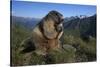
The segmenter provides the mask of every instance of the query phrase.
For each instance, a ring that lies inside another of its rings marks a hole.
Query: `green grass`
[[[78,37],[71,35],[64,35],[64,36],[63,40],[64,38],[63,43],[69,45],[70,45],[76,48],[76,59],[75,57],[76,61],[82,62],[89,61],[96,61],[96,39],[92,37],[89,37],[89,41],[87,42],[83,40],[79,37]],[[79,57],[81,60],[77,60]],[[82,58],[80,58],[80,57],[81,57]]]
[[[23,40],[28,37],[29,37],[30,33],[30,31],[21,26],[17,25],[14,25],[12,28],[12,30],[11,35],[12,33],[11,38],[11,54],[12,52],[11,56],[12,54],[11,60],[12,58],[11,63],[11,65],[18,65],[22,63],[22,57],[19,53],[19,49],[21,45],[20,45]]]
[[[24,28],[24,27],[17,25],[15,25],[12,29],[12,37],[11,48],[12,54],[11,56],[12,60],[11,64],[14,66],[23,65],[38,65],[43,64],[41,65],[46,64],[51,64],[66,63],[80,62],[95,61],[96,61],[96,39],[92,37],[90,37],[88,42],[85,41],[81,39],[81,38],[78,34],[77,36],[78,32],[74,34],[68,33],[65,31],[65,34],[64,34],[62,39],[64,40],[60,40],[63,42],[63,49],[61,49],[57,51],[50,51],[47,56],[37,55],[37,54],[33,52],[25,54],[21,54],[19,51],[19,48],[20,50],[22,46],[20,45],[22,41],[31,35],[31,32],[27,29]],[[73,30],[72,33],[74,33]]]

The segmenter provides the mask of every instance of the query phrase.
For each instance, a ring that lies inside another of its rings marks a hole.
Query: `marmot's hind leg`
[[[21,46],[22,50],[21,48],[20,53],[26,53],[34,51],[36,48],[34,44],[35,43],[33,43],[31,38],[28,38],[22,42]]]

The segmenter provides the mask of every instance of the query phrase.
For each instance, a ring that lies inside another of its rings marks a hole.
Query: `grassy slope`
[[[77,62],[93,61],[97,60],[96,59],[96,39],[91,37],[90,37],[88,42],[87,42],[83,40],[78,36],[74,36],[78,34],[75,34],[69,35],[70,34],[71,33],[75,33],[73,31],[69,32],[70,33],[69,34],[68,34],[68,32],[65,31],[65,32],[62,39],[64,40],[62,40],[63,44],[63,48],[65,48],[60,50],[61,51],[50,51],[48,55],[46,56],[38,55],[33,52],[25,54],[21,54],[20,55],[19,50],[21,47],[20,43],[26,38],[30,36],[30,31],[19,25],[15,25],[14,27],[13,25],[12,32],[12,41],[11,46],[12,50],[11,48],[12,54],[12,65],[30,65],[45,64],[53,64],[62,63]]]

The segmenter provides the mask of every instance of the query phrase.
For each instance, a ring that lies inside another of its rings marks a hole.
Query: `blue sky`
[[[64,15],[64,17],[76,16],[83,15],[87,15],[88,16],[96,14],[96,6],[88,5],[81,5],[67,4],[59,4],[55,3],[57,4],[53,3],[48,3],[34,2],[19,1],[12,1],[12,7],[11,11],[12,9],[12,14],[15,16],[29,17],[40,18],[44,17],[49,11],[54,10],[58,11],[59,12]]]

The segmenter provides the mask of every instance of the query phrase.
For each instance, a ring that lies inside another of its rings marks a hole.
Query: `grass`
[[[63,35],[63,39],[62,37],[61,41],[63,44],[63,49],[61,49],[57,51],[50,51],[47,56],[39,55],[35,54],[34,51],[26,54],[21,54],[19,51],[19,50],[21,47],[21,45],[20,45],[22,41],[31,35],[30,33],[31,33],[30,31],[21,26],[17,25],[15,25],[12,29],[12,33],[11,52],[12,52],[11,59],[11,65],[13,66],[32,65],[36,65],[51,64],[66,63],[81,62],[96,61],[96,39],[92,37],[89,37],[89,41],[88,42],[83,40],[82,40],[80,36],[74,36],[78,34],[71,35],[71,32],[69,35],[66,31],[65,34]]]
[[[70,45],[76,48],[76,59],[75,57],[76,61],[76,62],[80,62],[91,61],[96,61],[96,39],[92,37],[89,37],[89,41],[88,42],[81,39],[81,37],[77,37],[72,35],[64,35],[64,38],[63,43],[69,45]],[[82,60],[77,60],[77,59],[81,59]]]

